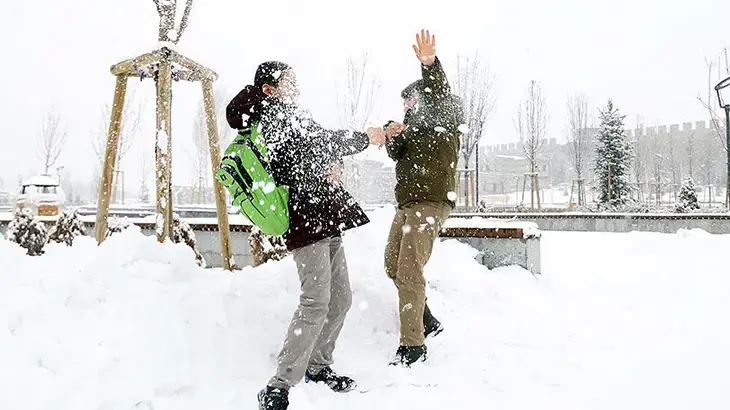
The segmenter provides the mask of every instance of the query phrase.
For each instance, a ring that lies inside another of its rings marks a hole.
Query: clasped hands
[[[366,132],[369,138],[372,145],[376,145],[381,146],[391,141],[395,137],[402,133],[405,127],[402,123],[391,121],[384,127],[372,127],[368,128]]]

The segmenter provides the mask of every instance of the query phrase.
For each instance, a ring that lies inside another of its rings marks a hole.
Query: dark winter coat
[[[407,111],[404,120],[405,129],[401,134],[393,138],[387,145],[387,151],[391,159],[396,160],[396,181],[395,193],[399,208],[417,201],[446,202],[453,208],[455,206],[456,172],[460,147],[460,127],[464,122],[463,108],[458,98],[451,94],[450,87],[440,62],[437,58],[432,66],[422,65],[422,79],[410,85],[404,92],[404,97],[412,93],[419,94],[417,106]]]
[[[343,157],[361,152],[368,147],[369,140],[366,134],[358,132],[326,130],[311,118],[311,114],[294,104],[289,104],[273,98],[267,98],[262,102],[250,94],[259,92],[253,87],[247,87],[232,100],[228,107],[229,124],[236,128],[236,121],[230,118],[237,113],[249,113],[249,123],[257,122],[266,141],[270,156],[269,169],[277,184],[289,186],[289,204],[290,226],[283,238],[289,251],[329,238],[339,236],[342,232],[368,223],[369,219],[351,195],[339,184],[331,184],[326,177],[326,172],[341,162]]]

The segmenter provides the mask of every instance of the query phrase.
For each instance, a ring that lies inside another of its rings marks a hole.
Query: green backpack
[[[289,186],[278,186],[268,171],[268,150],[263,136],[258,133],[258,123],[253,123],[251,127],[241,130],[235,139],[227,148],[215,176],[229,192],[233,200],[233,205],[238,206],[243,214],[266,235],[273,236],[281,236],[289,229],[289,217],[288,210]]]

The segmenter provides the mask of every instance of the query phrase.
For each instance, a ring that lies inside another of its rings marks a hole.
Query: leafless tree
[[[719,115],[714,107],[717,106],[714,95],[714,84],[718,82],[722,78],[730,76],[730,65],[728,65],[728,55],[727,48],[723,50],[725,67],[723,71],[722,64],[723,56],[718,57],[717,65],[714,61],[705,59],[708,72],[707,81],[707,91],[706,98],[698,93],[697,99],[707,111],[712,125],[725,150],[728,150],[724,131],[722,128],[722,117]],[[713,77],[713,70],[716,65],[717,75]]]
[[[176,21],[178,10],[177,0],[153,0],[157,8],[160,18],[158,34],[158,41],[163,42],[170,42],[177,44],[188,25],[188,21],[192,6],[193,0],[186,0],[180,24],[176,27]]]
[[[649,146],[649,136],[644,135],[644,125],[637,125],[637,128],[634,133],[634,137],[632,142],[634,147],[634,151],[633,164],[632,168],[637,186],[638,201],[640,202],[644,201],[644,184],[646,183],[647,169],[647,164],[651,160],[647,158],[650,153]]]
[[[150,195],[150,190],[148,184],[149,175],[151,171],[153,163],[149,157],[150,153],[143,151],[141,155],[140,162],[140,176],[138,198],[140,202],[146,203],[149,201]]]
[[[651,162],[652,165],[651,170],[652,177],[655,189],[654,195],[657,206],[661,204],[663,187],[665,180],[665,165],[666,160],[663,149],[662,149],[665,143],[662,136],[655,134],[651,138],[651,147],[650,151],[652,155]]]
[[[372,112],[376,98],[382,82],[375,76],[369,73],[369,55],[365,53],[358,59],[348,58],[344,82],[337,85],[337,102],[340,109],[339,118],[340,126],[347,128],[358,130],[364,129]]]
[[[682,179],[682,172],[680,163],[677,156],[677,151],[675,147],[677,138],[672,132],[668,136],[668,144],[666,144],[666,148],[668,162],[669,172],[671,175],[672,192],[674,196],[674,200],[677,201],[677,195]]]
[[[462,131],[461,148],[461,155],[465,165],[468,169],[471,157],[484,133],[490,116],[494,109],[496,100],[494,90],[495,78],[487,66],[480,61],[478,53],[473,58],[458,56],[457,65],[455,87],[458,95],[462,101],[467,129]]]
[[[209,135],[204,105],[201,103],[198,108],[194,119],[192,137],[194,151],[185,150],[192,162],[194,171],[194,179],[193,184],[194,188],[192,201],[200,203],[204,202],[209,180],[208,177],[211,172],[210,163],[210,154]],[[225,118],[225,110],[228,99],[227,94],[218,88],[214,94],[214,103],[217,119]],[[230,143],[231,137],[230,129],[225,122],[218,120],[218,130],[220,138],[221,150],[224,151]]]
[[[188,154],[191,158],[195,174],[193,203],[200,203],[204,202],[205,194],[207,187],[207,180],[206,175],[208,170],[208,166],[210,158],[210,151],[209,147],[207,126],[204,109],[200,107],[196,116],[192,135],[195,151],[191,154],[189,151]]]
[[[586,158],[588,154],[590,145],[590,137],[588,127],[588,102],[585,94],[578,94],[568,98],[567,104],[569,119],[569,128],[568,145],[571,157],[571,163],[576,174],[577,179],[582,180],[586,162]]]
[[[694,165],[695,143],[695,131],[693,130],[688,134],[685,148],[688,162],[688,171],[690,178],[694,178],[693,172],[694,170]]]
[[[538,159],[544,140],[548,125],[549,117],[547,110],[545,98],[541,86],[535,80],[531,80],[526,91],[523,101],[519,105],[517,116],[514,122],[524,152],[529,164],[531,177],[531,207],[534,207],[534,198],[537,194],[538,209],[540,207],[540,200],[538,178]]]
[[[128,153],[132,145],[135,138],[141,127],[141,120],[145,104],[144,102],[134,105],[130,103],[125,104],[122,116],[122,128],[120,132],[117,153],[114,179],[112,193],[113,191],[113,202],[116,202],[118,198],[118,190],[124,189],[123,177],[124,173],[122,166],[122,162]],[[102,108],[100,112],[100,117],[99,128],[92,136],[92,147],[98,161],[99,170],[103,168],[106,154],[106,147],[108,135],[108,128],[111,115],[111,104],[107,103]],[[133,94],[129,96],[129,101],[133,101]]]
[[[39,155],[44,164],[44,174],[48,174],[51,168],[57,161],[65,145],[67,138],[67,134],[65,130],[62,126],[60,116],[58,112],[54,107],[46,111],[42,125],[42,129],[39,138]]]
[[[514,121],[520,140],[522,146],[528,161],[531,173],[537,172],[538,168],[538,156],[540,152],[547,129],[549,118],[544,95],[540,84],[533,79],[529,84],[523,100],[519,106],[517,116]]]

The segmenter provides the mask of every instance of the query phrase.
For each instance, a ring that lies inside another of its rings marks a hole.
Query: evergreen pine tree
[[[82,236],[86,235],[86,231],[77,211],[75,209],[72,211],[67,209],[63,211],[62,215],[59,218],[49,234],[48,238],[48,242],[64,243],[68,246],[72,246],[74,238],[78,236]]]
[[[694,185],[693,181],[691,177],[687,177],[683,182],[679,195],[679,200],[676,206],[676,212],[690,212],[693,210],[699,210],[700,208]]]
[[[633,152],[631,144],[626,137],[623,122],[624,116],[619,114],[618,110],[610,98],[605,108],[600,111],[601,124],[596,140],[596,156],[593,166],[596,177],[596,184],[594,188],[598,193],[598,201],[601,206],[615,207],[625,205],[630,199],[631,187],[629,183],[630,173],[630,168]]]

